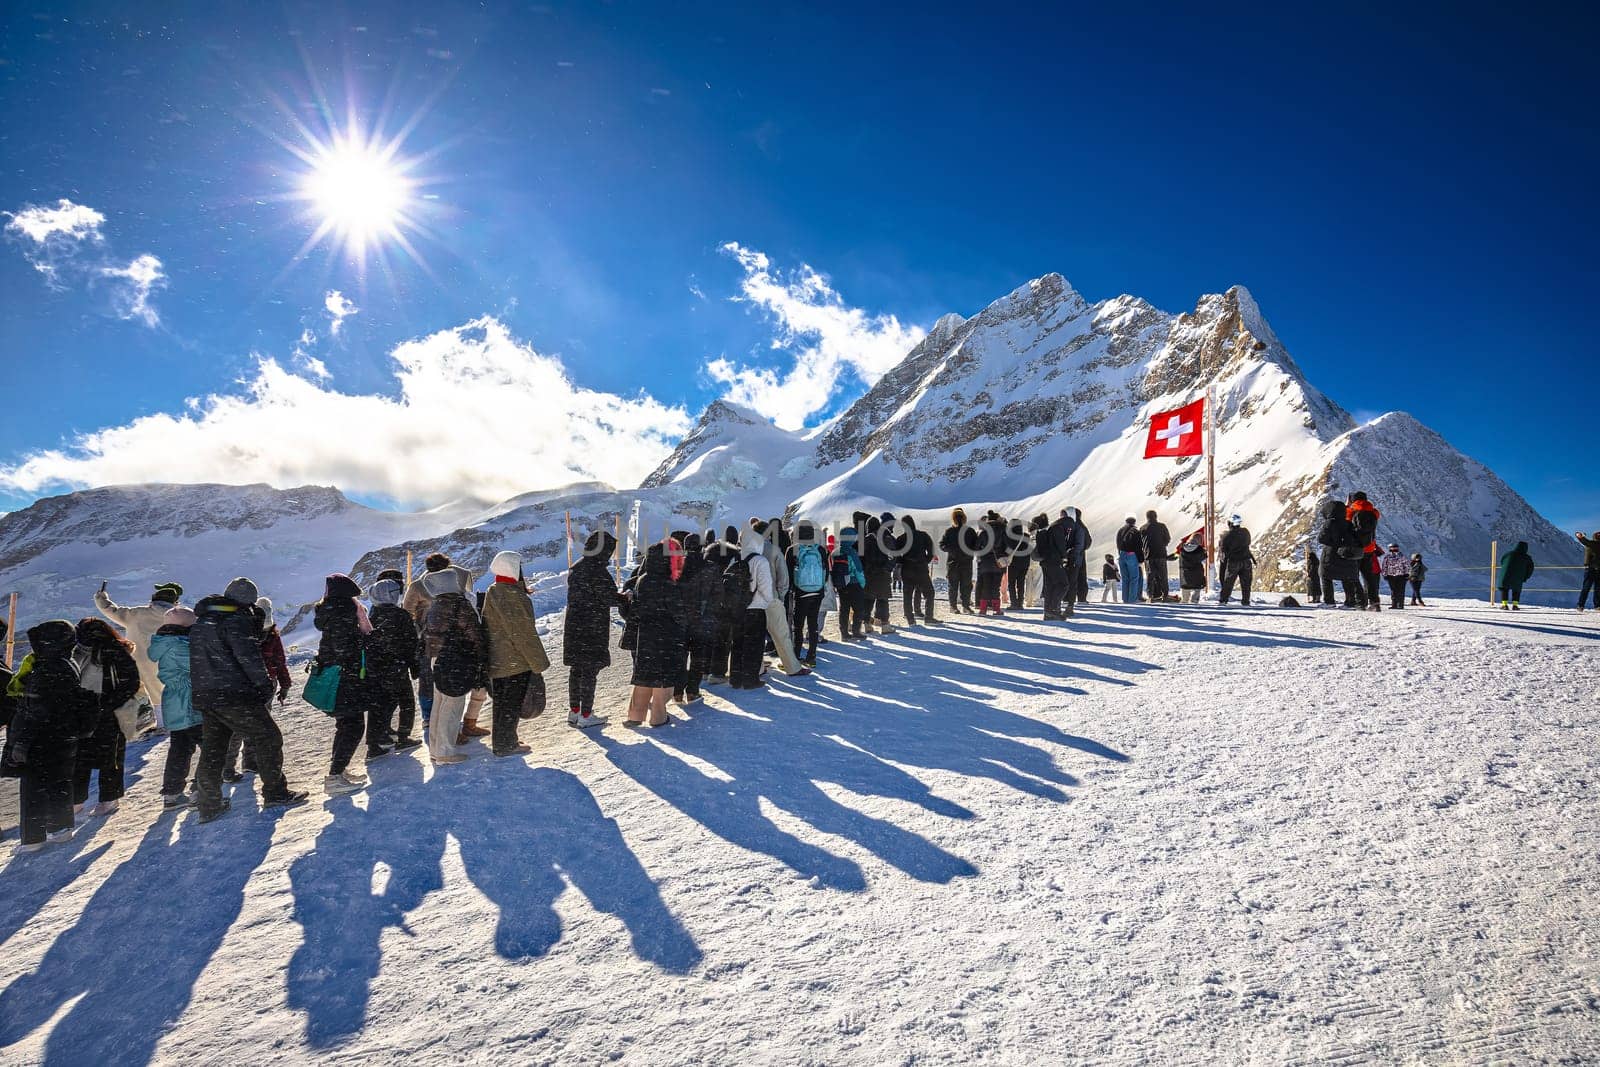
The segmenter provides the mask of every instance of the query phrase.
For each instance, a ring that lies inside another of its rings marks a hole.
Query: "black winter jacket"
[[[1356,581],[1361,579],[1362,541],[1346,515],[1345,506],[1339,501],[1330,499],[1323,504],[1319,512],[1322,522],[1317,539],[1326,549],[1321,558],[1321,577],[1326,581]]]
[[[21,697],[16,700],[3,754],[0,758],[8,772],[51,771],[58,775],[69,774],[75,760],[77,740],[93,734],[100,715],[95,695],[80,687],[78,671],[67,654],[69,645],[48,655],[35,654],[35,664],[23,680]]]
[[[1147,558],[1156,557],[1163,557],[1167,555],[1171,542],[1171,536],[1168,528],[1158,521],[1147,523],[1139,529]]]
[[[387,681],[407,680],[420,675],[421,653],[420,637],[414,618],[404,608],[393,604],[377,604],[371,612],[372,633],[366,636],[369,676]]]
[[[313,625],[322,634],[316,659],[322,667],[338,666],[342,670],[332,715],[341,717],[366,714],[367,708],[367,687],[365,654],[367,635],[361,634],[354,600],[342,597],[319,602],[314,609]]]
[[[1252,566],[1254,561],[1251,551],[1251,535],[1249,530],[1241,526],[1228,528],[1219,540],[1218,549],[1230,572],[1241,571]]]
[[[564,664],[570,667],[599,669],[610,665],[611,613],[626,602],[608,565],[617,542],[611,534],[602,534],[603,551],[594,555],[585,555],[569,570],[567,607],[565,613],[562,656]]]
[[[1186,541],[1179,547],[1178,556],[1181,589],[1206,589],[1206,570],[1207,554],[1203,546]]]
[[[644,574],[636,585],[631,614],[637,625],[637,643],[632,684],[654,688],[675,687],[682,685],[688,650],[685,599],[679,584],[672,581],[668,562],[659,545],[653,545],[648,555]]]
[[[1131,524],[1125,524],[1118,530],[1115,540],[1116,547],[1119,553],[1133,553],[1141,564],[1145,559],[1145,551],[1144,540],[1137,527]]]
[[[254,604],[241,604],[220,596],[208,596],[195,605],[197,620],[190,632],[191,689],[194,707],[201,712],[229,707],[252,707],[264,710],[276,689],[266,669],[260,643],[262,616]]]

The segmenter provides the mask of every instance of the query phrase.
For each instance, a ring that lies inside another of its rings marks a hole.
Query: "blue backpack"
[[[823,565],[821,548],[813,544],[803,544],[796,547],[795,585],[803,593],[816,593],[822,590],[826,581],[826,573]]]

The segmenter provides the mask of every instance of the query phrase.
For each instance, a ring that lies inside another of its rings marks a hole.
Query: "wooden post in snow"
[[[572,552],[572,538],[570,510],[565,511],[565,523],[567,566],[569,571],[573,565]]]
[[[406,557],[405,584],[405,588],[408,592],[409,587],[412,582],[413,566],[413,551],[407,548]]]
[[[614,517],[615,542],[613,550],[613,563],[617,581],[621,581],[622,528],[620,509]]]
[[[7,630],[5,649],[5,661],[8,668],[14,667],[14,658],[16,627],[16,615],[18,594],[14,592],[9,595]]]
[[[1490,541],[1490,607],[1494,607],[1494,569],[1499,567],[1499,541]],[[16,593],[11,593],[11,600],[16,600]]]

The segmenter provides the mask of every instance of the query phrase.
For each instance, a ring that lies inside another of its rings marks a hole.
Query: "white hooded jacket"
[[[103,589],[94,593],[94,602],[98,610],[109,620],[124,630],[127,638],[134,646],[134,658],[143,686],[152,703],[160,705],[163,689],[155,664],[148,655],[151,638],[165,622],[165,613],[177,605],[165,602],[153,602],[143,605],[123,606],[113,603]]]
[[[749,610],[764,610],[773,602],[774,592],[772,567],[763,554],[767,541],[763,535],[752,528],[747,527],[740,536],[740,551],[751,572],[751,587],[753,594]]]

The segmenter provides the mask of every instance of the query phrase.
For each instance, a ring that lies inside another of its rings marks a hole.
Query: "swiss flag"
[[[1183,407],[1155,414],[1151,419],[1144,458],[1199,456],[1204,454],[1203,428],[1205,399],[1203,397]]]

